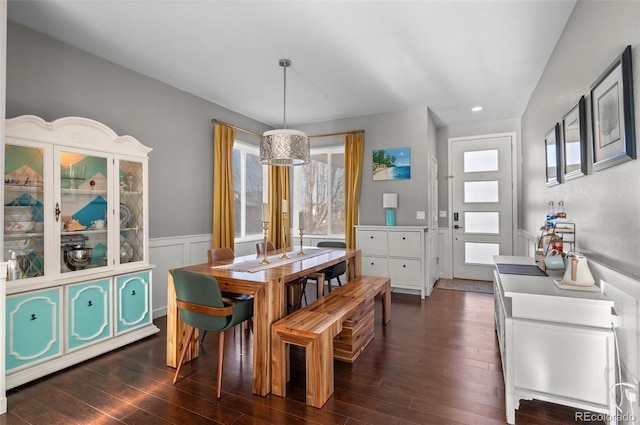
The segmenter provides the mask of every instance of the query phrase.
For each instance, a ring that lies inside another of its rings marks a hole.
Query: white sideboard
[[[506,420],[510,424],[515,424],[515,413],[521,399],[535,399],[548,401],[610,416],[611,423],[615,423],[615,402],[611,400],[609,391],[615,383],[614,334],[612,328],[613,302],[601,293],[559,289],[552,280],[563,276],[536,276],[501,273],[494,271],[495,324],[499,342],[505,385]],[[528,257],[494,256],[494,264],[516,264],[535,265],[534,258]]]
[[[427,233],[428,227],[422,226],[389,226],[357,225],[356,230],[357,247],[362,253],[362,271],[363,275],[390,277],[392,288],[399,288],[419,291],[422,298],[430,294],[432,287],[428,282],[428,246]]]

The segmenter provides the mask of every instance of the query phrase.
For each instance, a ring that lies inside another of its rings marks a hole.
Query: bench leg
[[[317,339],[306,346],[306,404],[310,405],[320,409],[334,392],[333,335],[328,332],[324,332]]]
[[[283,340],[279,333],[274,330],[272,333],[272,386],[271,390],[273,394],[282,397],[286,397],[286,389],[289,366],[287,352],[287,345]]]
[[[381,292],[383,304],[383,318],[384,324],[388,324],[391,318],[391,289],[390,280],[388,280],[385,285],[383,290]]]

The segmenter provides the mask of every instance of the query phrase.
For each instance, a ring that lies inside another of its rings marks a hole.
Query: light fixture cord
[[[286,73],[288,65],[286,63],[283,65],[284,71],[284,87],[283,114],[283,129],[286,129]]]

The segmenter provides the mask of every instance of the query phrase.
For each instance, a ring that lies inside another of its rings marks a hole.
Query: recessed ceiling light
[[[478,112],[482,110],[483,108],[480,106],[476,106],[471,108],[472,112]]]

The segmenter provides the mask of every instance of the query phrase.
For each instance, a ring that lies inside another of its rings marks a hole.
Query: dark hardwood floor
[[[392,321],[386,326],[381,325],[381,304],[376,304],[376,336],[354,365],[335,362],[335,393],[321,410],[304,405],[304,351],[292,348],[292,377],[287,398],[254,396],[251,392],[252,337],[238,330],[227,333],[222,395],[219,401],[215,397],[217,338],[208,334],[200,357],[183,367],[182,377],[175,386],[171,383],[174,370],[165,366],[165,319],[155,321],[161,329],[160,334],[7,392],[9,411],[0,417],[0,425],[37,424],[293,424],[393,425],[398,424],[505,424],[504,389],[500,358],[493,323],[493,295],[438,289],[427,299],[399,294],[392,295]],[[574,409],[536,401],[523,401],[516,415],[517,425],[574,424]],[[241,337],[243,341],[242,356],[239,351]]]

